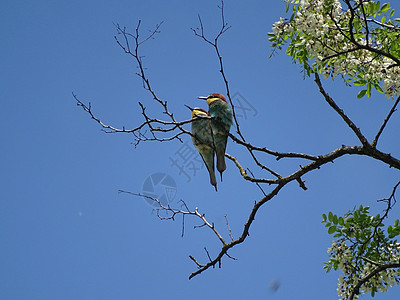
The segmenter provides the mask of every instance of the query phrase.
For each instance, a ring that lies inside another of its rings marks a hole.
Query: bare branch
[[[382,159],[388,155],[378,151],[379,155],[372,153],[377,150],[370,147],[360,146],[355,146],[351,147],[347,146],[343,146],[328,154],[319,156],[317,160],[305,166],[301,166],[299,170],[290,175],[279,180],[279,182],[273,190],[259,201],[255,203],[244,226],[244,229],[241,236],[237,239],[227,244],[222,247],[219,254],[210,262],[201,266],[197,271],[192,273],[189,277],[190,279],[218,263],[227,252],[228,250],[236,245],[241,244],[246,239],[249,234],[249,230],[257,212],[261,206],[270,200],[273,199],[284,186],[294,180],[298,181],[304,175],[313,170],[318,169],[323,165],[334,161],[334,160],[347,154],[360,155],[364,155],[369,156],[373,155]],[[400,161],[393,158],[394,159],[393,163],[396,168],[400,170]]]
[[[148,40],[153,38],[155,34],[160,32],[160,27],[162,23],[158,24],[154,30],[149,32],[151,33],[148,36],[141,40],[139,40],[139,30],[141,22],[140,20],[137,26],[135,35],[127,33],[125,28],[121,28],[118,24],[117,27],[117,34],[123,36],[125,43],[123,44],[116,36],[114,37],[116,42],[121,48],[127,54],[133,57],[136,61],[139,71],[137,75],[142,79],[144,87],[152,96],[155,101],[160,104],[163,110],[163,114],[167,115],[173,124],[183,132],[188,133],[181,126],[184,124],[180,124],[175,118],[173,114],[169,111],[168,107],[167,102],[160,99],[152,88],[149,80],[144,70],[142,59],[139,53],[139,46]],[[135,50],[131,51],[129,44],[129,38],[127,37],[132,37],[135,42]]]
[[[389,120],[392,115],[396,110],[396,108],[400,100],[400,95],[395,102],[393,106],[385,119],[376,136],[374,140],[371,145],[374,147],[376,147],[378,142],[378,140],[383,131],[387,124]]]
[[[232,235],[231,228],[230,228],[228,220],[227,215],[223,216],[225,217],[226,223],[227,226],[229,231],[229,235],[231,239],[232,242],[234,239]]]
[[[224,4],[221,0],[221,6],[218,7],[221,9],[221,15],[222,23],[221,28],[219,32],[214,39],[214,41],[212,41],[206,37],[204,31],[204,27],[200,16],[198,16],[199,21],[200,25],[200,28],[191,28],[196,37],[200,37],[204,41],[213,47],[216,54],[218,58],[219,64],[219,72],[220,72],[226,87],[226,93],[233,111],[233,116],[236,128],[237,128],[237,132],[243,141],[245,140],[240,130],[239,124],[236,115],[235,107],[232,101],[230,93],[229,84],[224,70],[223,59],[220,52],[218,45],[219,38],[231,27],[225,22],[224,11]]]
[[[360,130],[353,122],[335,102],[330,96],[331,95],[327,94],[323,87],[319,77],[318,73],[315,72],[315,81],[319,88],[321,93],[324,97],[326,101],[342,118],[346,123],[353,131],[364,146],[370,146],[369,143]]]
[[[256,182],[257,187],[260,189],[264,196],[266,196],[266,194],[264,190],[258,182]],[[252,176],[254,177],[254,175],[252,171],[248,168],[247,169]]]
[[[145,120],[143,123],[136,127],[131,129],[126,129],[125,127],[121,128],[123,129],[114,127],[103,122],[92,112],[91,103],[85,105],[73,92],[73,96],[77,102],[78,107],[79,106],[91,116],[91,118],[101,125],[105,133],[130,133],[134,135],[136,139],[135,145],[142,141],[160,141],[158,142],[170,141],[176,139],[180,140],[182,142],[180,136],[184,134],[191,135],[192,134],[181,126],[193,122],[193,120],[187,120],[178,122],[176,121],[167,121],[151,118],[147,115],[145,107],[139,101],[139,104],[142,109],[142,114]],[[155,132],[166,133],[173,133],[173,135],[168,137],[158,137]],[[148,127],[151,137],[146,136],[146,135],[143,131],[145,127]],[[177,129],[181,131],[177,133],[174,133]],[[156,126],[161,125],[165,127]]]
[[[388,215],[389,212],[392,208],[396,202],[395,193],[400,184],[400,179],[395,185],[393,188],[391,193],[388,198],[378,200],[378,202],[385,202],[387,203],[387,207],[383,216],[382,216],[380,221],[378,225],[376,226],[374,234],[375,232],[376,234],[376,230],[378,227]]]
[[[225,156],[234,162],[237,167],[239,170],[242,177],[246,180],[253,182],[266,183],[272,184],[276,184],[279,183],[275,180],[262,179],[258,178],[251,177],[247,174],[245,170],[240,164],[236,158],[226,153],[225,152]]]
[[[268,149],[265,147],[259,147],[247,142],[245,142],[241,140],[235,136],[233,134],[229,133],[229,137],[235,142],[240,145],[241,145],[245,146],[248,150],[260,152],[263,152],[267,154],[272,155],[276,157],[276,160],[279,160],[283,158],[298,158],[310,160],[316,161],[319,157],[306,154],[289,152],[289,153],[273,151]]]
[[[104,124],[99,118],[94,115],[91,109],[91,105],[90,101],[89,103],[90,104],[86,105],[84,103],[79,100],[76,94],[72,93],[72,94],[74,98],[77,102],[77,106],[79,106],[83,108],[83,110],[87,112],[91,117],[94,120],[101,125],[103,129],[110,130],[105,132],[109,133],[113,132],[118,133],[116,132],[131,133],[138,131],[144,126],[143,124],[133,129],[127,130],[125,128],[121,129],[116,128],[110,125]]]
[[[189,255],[189,258],[193,261],[194,261],[196,265],[200,268],[204,266],[205,265],[200,264],[192,255]]]
[[[206,247],[204,247],[204,249],[206,253],[209,260],[209,261],[213,261],[212,260],[208,251]]]
[[[224,246],[226,243],[222,236],[220,234],[216,229],[214,225],[214,224],[209,223],[207,219],[205,218],[205,214],[200,214],[197,207],[194,211],[187,210],[175,209],[168,206],[163,205],[159,199],[146,195],[140,193],[136,193],[122,190],[119,190],[118,192],[146,198],[153,201],[158,205],[160,209],[165,211],[171,214],[172,215],[165,217],[161,217],[158,213],[157,216],[162,220],[174,220],[175,216],[179,214],[186,215],[191,215],[195,216],[203,221],[202,225],[195,226],[195,228],[197,228],[205,226],[210,228],[218,238]],[[188,206],[184,203],[185,209]]]
[[[240,236],[234,240],[227,217],[225,214],[226,223],[229,233],[230,242],[226,242],[224,238],[215,227],[213,223],[208,221],[204,214],[200,213],[197,208],[191,211],[183,200],[180,208],[173,208],[168,205],[163,205],[158,199],[138,193],[134,193],[120,190],[119,192],[144,197],[158,204],[157,213],[158,218],[162,220],[175,220],[176,215],[182,215],[182,237],[184,233],[185,216],[193,216],[201,222],[195,228],[205,227],[210,229],[221,244],[220,252],[214,256],[210,255],[209,251],[205,248],[207,263],[202,264],[192,255],[188,256],[199,269],[189,275],[190,279],[211,267],[220,266],[224,256],[233,259],[237,259],[227,254],[230,249],[245,241],[248,236],[252,224],[259,209],[267,202],[274,198],[282,188],[291,182],[297,182],[303,190],[308,190],[303,179],[308,173],[345,155],[361,155],[371,157],[385,163],[390,166],[400,170],[400,161],[389,154],[379,151],[376,147],[379,138],[399,103],[400,96],[397,100],[382,125],[371,146],[368,141],[351,119],[349,118],[324,89],[317,73],[315,73],[315,81],[326,101],[340,116],[355,134],[362,144],[361,146],[342,146],[324,155],[313,156],[308,154],[289,152],[276,152],[263,147],[256,146],[246,140],[241,132],[230,94],[228,81],[225,72],[223,61],[218,44],[219,38],[231,27],[225,22],[224,11],[224,4],[222,0],[220,4],[222,24],[218,34],[212,39],[206,38],[203,22],[199,15],[199,28],[193,29],[194,34],[213,47],[218,58],[219,68],[233,112],[237,136],[229,133],[229,137],[238,144],[246,148],[255,163],[261,170],[270,173],[275,179],[256,178],[248,168],[244,168],[236,157],[226,154],[224,155],[233,162],[244,179],[255,183],[263,193],[263,197],[255,202],[249,213]],[[167,102],[161,99],[155,92],[146,73],[142,58],[139,51],[142,44],[152,39],[160,30],[161,23],[156,25],[147,36],[141,37],[140,32],[141,21],[139,21],[134,34],[127,32],[126,28],[116,25],[117,30],[116,43],[123,51],[135,60],[138,70],[137,74],[142,81],[144,89],[147,90],[167,120],[154,119],[147,111],[146,106],[139,102],[142,116],[144,120],[140,125],[132,129],[119,129],[104,123],[92,113],[90,102],[87,106],[74,94],[73,95],[78,105],[108,133],[132,133],[136,139],[136,144],[142,141],[168,141],[176,139],[182,141],[181,137],[185,134],[194,136],[182,127],[194,120],[179,121],[169,109]],[[287,176],[283,176],[261,163],[256,156],[256,152],[271,156],[278,160],[285,158],[297,158],[306,160],[306,164],[299,166],[297,170]],[[395,200],[394,196],[397,188],[400,184],[399,180],[389,198],[380,200],[389,202],[387,212],[391,209]],[[361,45],[353,43],[357,48],[347,51],[354,51],[362,49],[370,50],[369,45]],[[266,183],[273,186],[266,192],[261,188],[260,183]],[[354,40],[353,30],[351,26],[348,39]],[[365,23],[368,37],[368,24]],[[167,215],[160,215],[161,211]]]

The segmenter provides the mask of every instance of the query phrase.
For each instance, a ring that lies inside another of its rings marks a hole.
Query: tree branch
[[[323,87],[318,74],[319,73],[315,72],[315,81],[319,88],[320,92],[324,97],[326,101],[342,118],[345,122],[353,131],[364,146],[370,146],[369,142],[367,140],[361,132],[360,128],[357,127],[353,122],[335,102],[330,96],[331,95],[327,94]]]
[[[227,96],[233,111],[233,116],[237,132],[243,141],[245,141],[244,137],[241,132],[240,127],[236,115],[235,107],[232,101],[230,93],[229,84],[224,70],[223,59],[220,52],[218,45],[219,38],[228,30],[232,27],[225,22],[224,11],[224,3],[225,2],[221,1],[221,6],[219,6],[221,13],[221,17],[222,23],[221,28],[219,32],[214,39],[214,41],[212,41],[206,37],[204,31],[204,27],[200,15],[198,17],[200,25],[200,28],[192,28],[193,33],[198,37],[199,37],[214,48],[216,54],[219,62],[219,66],[221,75],[225,84]]]
[[[374,140],[371,145],[374,147],[376,147],[378,142],[378,140],[383,131],[387,124],[389,120],[392,115],[396,110],[396,108],[400,100],[400,96],[399,96],[392,107],[390,111],[385,119],[378,132],[374,139]]]
[[[227,251],[244,242],[249,235],[249,231],[257,213],[261,207],[276,196],[282,188],[292,181],[296,181],[303,190],[307,189],[302,178],[308,173],[345,155],[363,155],[379,160],[390,166],[400,170],[400,161],[389,154],[379,151],[376,147],[379,138],[399,103],[400,96],[397,100],[382,125],[371,146],[361,131],[336,103],[324,89],[317,73],[315,73],[315,81],[326,101],[345,122],[355,134],[361,143],[361,146],[342,146],[324,155],[316,156],[302,153],[284,152],[276,152],[263,147],[256,146],[246,141],[240,129],[230,94],[228,81],[225,72],[223,61],[218,44],[220,37],[230,28],[225,21],[224,12],[224,4],[221,0],[221,13],[222,25],[218,33],[213,40],[205,36],[203,23],[199,15],[200,28],[192,29],[194,34],[213,47],[219,61],[219,71],[225,84],[227,96],[231,104],[238,137],[230,133],[229,136],[233,141],[247,149],[256,165],[277,178],[273,179],[256,178],[249,170],[250,176],[236,157],[226,154],[227,158],[233,161],[241,176],[246,180],[255,183],[260,188],[264,195],[260,200],[256,201],[250,211],[240,236],[234,239],[226,216],[226,221],[229,231],[229,237],[231,241],[227,243],[224,238],[215,227],[213,223],[208,221],[204,214],[199,213],[198,208],[191,210],[184,204],[184,209],[176,209],[163,205],[158,199],[137,193],[122,191],[119,192],[147,198],[158,204],[157,216],[162,220],[174,220],[176,215],[193,216],[202,222],[194,228],[203,227],[208,227],[221,244],[220,252],[213,258],[205,247],[208,262],[203,264],[190,255],[189,257],[199,269],[189,275],[189,279],[218,264],[220,267],[223,256],[234,259]],[[176,139],[181,141],[181,136],[185,134],[193,136],[190,132],[184,129],[184,125],[189,124],[193,120],[178,121],[168,107],[167,102],[160,99],[153,89],[147,76],[139,51],[142,44],[152,39],[158,33],[162,23],[156,25],[155,29],[151,31],[149,35],[141,39],[140,30],[141,21],[140,20],[133,35],[117,24],[117,35],[123,37],[119,39],[115,35],[115,41],[121,49],[135,60],[139,70],[137,74],[142,81],[144,87],[150,94],[168,120],[163,120],[152,118],[143,104],[139,102],[144,122],[133,129],[119,129],[104,123],[92,113],[90,102],[88,106],[81,102],[75,94],[72,94],[79,106],[107,132],[112,133],[131,133],[137,138],[137,144],[141,141],[168,141]],[[283,176],[264,165],[256,158],[255,151],[274,157],[277,161],[283,158],[297,158],[307,160],[306,164],[287,176]],[[259,183],[266,183],[273,186],[266,192],[260,187]],[[350,39],[354,40],[352,23],[354,16],[350,23]],[[393,191],[392,195],[389,199],[394,199],[395,190],[400,184],[399,180]],[[167,216],[160,216],[159,211],[167,212]],[[147,128],[151,136],[146,136],[146,132],[142,132]],[[358,47],[367,47],[362,45],[354,43]],[[167,138],[162,134],[170,134]],[[130,43],[133,38],[133,48]],[[359,49],[349,50],[354,51]]]
[[[160,209],[171,214],[170,216],[165,217],[161,217],[157,210],[157,216],[162,220],[174,220],[175,216],[179,214],[186,215],[191,215],[196,217],[202,220],[202,225],[198,225],[194,227],[201,227],[205,226],[210,228],[218,238],[223,245],[227,245],[227,244],[221,234],[217,230],[214,225],[209,222],[206,218],[204,214],[199,213],[197,206],[194,211],[177,209],[171,208],[168,204],[168,206],[163,205],[159,199],[146,195],[138,193],[128,192],[130,191],[119,190],[118,192],[146,198],[158,204]],[[187,204],[182,201],[187,209]]]
[[[360,293],[359,290],[363,284],[364,284],[369,281],[372,277],[376,275],[380,272],[390,268],[400,268],[400,263],[395,263],[383,264],[373,263],[379,266],[373,270],[373,271],[363,278],[356,284],[351,293],[349,298],[350,300],[354,299],[355,295],[357,295]]]
[[[363,49],[380,55],[388,58],[392,60],[396,64],[394,65],[400,66],[400,59],[397,57],[380,49],[375,49],[377,48],[371,47],[368,43],[365,45],[361,44],[355,39],[354,35],[354,31],[353,22],[356,15],[355,11],[360,5],[363,6],[363,1],[360,1],[358,5],[355,7],[351,6],[350,0],[344,0],[350,11],[351,17],[350,15],[349,25],[350,39],[353,44],[360,49]],[[367,21],[366,18],[365,21]]]
[[[236,158],[232,156],[227,153],[225,153],[225,156],[234,162],[237,167],[238,168],[241,175],[244,179],[252,182],[263,183],[276,184],[279,183],[275,180],[262,179],[258,178],[251,177],[247,174],[246,170],[242,167]]]

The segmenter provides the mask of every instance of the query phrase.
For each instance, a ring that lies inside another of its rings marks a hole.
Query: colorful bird
[[[210,121],[211,120],[206,118],[210,116],[206,110],[197,107],[193,109],[187,106],[192,112],[192,119],[194,120],[191,124],[192,141],[195,147],[199,152],[206,166],[209,173],[210,178],[210,182],[214,187],[217,192],[217,183],[214,168],[214,154],[215,156],[213,136]],[[199,118],[201,117],[207,117],[205,118]]]
[[[215,118],[215,120],[211,120],[211,124],[213,135],[216,155],[217,157],[217,168],[221,175],[221,182],[222,180],[222,174],[226,168],[225,159],[225,153],[227,142],[228,134],[231,126],[233,122],[233,116],[232,111],[225,98],[222,94],[218,93],[213,93],[206,97],[198,97],[198,99],[206,100],[209,107],[209,115]]]

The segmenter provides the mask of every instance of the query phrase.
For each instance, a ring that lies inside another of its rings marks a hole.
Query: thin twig
[[[229,235],[231,239],[232,242],[234,240],[232,234],[230,226],[228,220],[227,215],[223,216],[225,217],[226,223],[227,226],[229,231]]]
[[[390,166],[400,170],[400,161],[389,154],[376,150],[376,144],[389,119],[396,109],[398,99],[382,125],[375,139],[376,143],[371,146],[360,130],[335,102],[325,91],[317,74],[315,74],[315,80],[326,101],[353,131],[361,142],[362,146],[343,146],[336,149],[327,154],[315,156],[309,154],[276,152],[263,147],[259,147],[247,142],[242,133],[236,118],[235,108],[230,95],[229,85],[225,72],[223,61],[218,44],[220,37],[230,28],[225,21],[224,12],[224,2],[220,3],[222,26],[214,39],[208,39],[205,34],[203,23],[199,15],[200,28],[193,29],[196,36],[212,46],[218,58],[220,72],[226,88],[228,98],[232,107],[238,137],[229,133],[231,139],[248,150],[254,162],[262,169],[272,174],[276,179],[255,178],[253,173],[247,168],[252,177],[251,178],[235,157],[226,154],[227,158],[232,160],[244,179],[256,183],[263,193],[263,197],[255,202],[249,213],[241,234],[237,239],[233,238],[227,217],[225,215],[231,241],[227,243],[212,223],[207,220],[204,214],[199,213],[198,208],[191,211],[183,200],[180,209],[173,208],[168,205],[163,205],[158,199],[140,194],[123,191],[121,192],[144,197],[153,201],[158,204],[157,215],[161,220],[174,220],[177,215],[182,215],[182,237],[184,233],[184,217],[191,215],[202,222],[194,228],[204,227],[209,228],[221,243],[220,252],[213,258],[205,247],[208,260],[206,264],[201,264],[191,255],[189,256],[199,269],[191,274],[189,279],[203,272],[209,268],[217,265],[221,266],[222,259],[225,255],[229,258],[235,259],[227,253],[232,248],[244,242],[249,235],[249,231],[257,213],[264,204],[277,196],[280,190],[291,182],[298,182],[301,188],[307,189],[302,178],[308,173],[345,155],[361,155],[371,157],[383,162]],[[130,129],[119,129],[104,123],[92,113],[90,102],[87,106],[73,94],[78,106],[80,106],[107,132],[117,133],[121,132],[134,134],[138,141],[168,141],[176,139],[181,141],[181,134],[193,135],[182,127],[194,120],[178,121],[169,109],[167,102],[158,97],[148,79],[140,52],[140,46],[154,37],[159,31],[162,22],[155,27],[148,35],[142,38],[140,32],[141,21],[139,21],[134,34],[128,33],[125,27],[121,27],[117,24],[117,35],[123,37],[119,39],[115,36],[116,42],[123,51],[135,60],[139,70],[137,74],[142,81],[144,87],[150,94],[168,121],[151,118],[143,104],[139,102],[144,122],[136,128]],[[262,164],[255,155],[256,152],[272,156],[278,160],[284,158],[298,158],[307,160],[308,164],[301,166],[291,174],[284,177]],[[397,188],[400,184],[400,180],[394,188],[392,193],[388,199],[382,199],[388,201],[389,212]],[[275,185],[269,193],[264,192],[259,183],[266,183]],[[352,41],[354,37],[352,24],[355,14],[353,10],[350,28],[350,35],[346,37]],[[350,51],[355,51],[361,49],[370,50],[369,45],[354,44],[357,48]],[[172,134],[168,137],[158,136],[166,133]],[[167,215],[160,215],[160,211],[165,213]],[[350,4],[349,0],[344,1]]]
[[[244,179],[253,182],[257,182],[273,184],[277,184],[278,182],[277,180],[273,180],[261,178],[257,178],[251,177],[248,175],[246,171],[241,165],[236,158],[232,156],[227,153],[225,153],[225,156],[234,162],[237,167],[238,168],[241,175]]]
[[[369,146],[369,142],[361,132],[360,128],[357,127],[354,123],[344,112],[336,103],[331,97],[329,94],[327,94],[323,87],[319,77],[318,73],[315,72],[315,81],[318,86],[321,93],[324,97],[326,101],[342,118],[345,122],[353,131],[364,146]]]
[[[389,120],[392,115],[396,110],[396,108],[400,100],[400,96],[399,96],[392,107],[390,111],[385,119],[378,132],[374,139],[374,140],[371,145],[374,147],[376,147],[378,142],[378,140],[383,131],[387,124]]]
[[[125,193],[136,196],[143,197],[147,199],[151,200],[158,204],[160,209],[170,213],[171,215],[166,217],[162,217],[158,215],[158,217],[162,220],[170,220],[170,219],[174,220],[175,216],[179,214],[186,215],[191,215],[195,216],[203,221],[203,224],[195,227],[196,228],[205,226],[210,228],[219,239],[223,245],[226,245],[226,242],[217,230],[214,225],[209,222],[206,218],[204,214],[199,213],[197,206],[194,211],[186,210],[186,211],[179,209],[175,209],[168,206],[163,205],[158,198],[153,197],[139,193],[131,192],[123,190],[120,190],[117,192],[121,193]],[[186,203],[185,206],[187,208]]]
[[[265,197],[266,195],[266,194],[262,187],[261,186],[257,181],[256,184],[263,194]],[[252,176],[254,177],[254,175],[252,171],[248,168],[247,169]]]

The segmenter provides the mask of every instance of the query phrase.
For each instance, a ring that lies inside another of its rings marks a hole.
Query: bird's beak
[[[207,97],[201,96],[196,98],[203,100],[207,100],[209,98]]]
[[[194,109],[187,105],[184,105],[191,111],[195,110]]]

